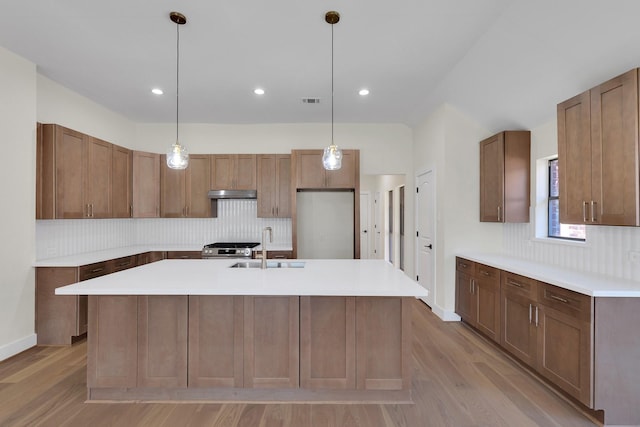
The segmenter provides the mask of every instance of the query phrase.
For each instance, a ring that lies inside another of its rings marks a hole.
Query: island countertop
[[[55,294],[62,295],[286,295],[311,296],[378,296],[427,297],[427,291],[404,273],[383,260],[287,260],[293,263],[305,263],[303,268],[229,268],[233,264],[243,260],[233,259],[213,260],[183,259],[177,260],[164,260],[58,288]]]

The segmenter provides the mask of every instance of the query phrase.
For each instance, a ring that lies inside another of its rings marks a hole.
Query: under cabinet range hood
[[[213,200],[222,199],[257,199],[257,190],[209,190],[208,194],[208,198]]]

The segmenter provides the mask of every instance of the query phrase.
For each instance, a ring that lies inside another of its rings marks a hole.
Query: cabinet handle
[[[275,213],[275,209],[276,208],[272,207],[272,215],[276,214]]]
[[[591,222],[595,223],[597,221],[596,214],[596,210],[597,202],[596,202],[592,200],[591,203]]]
[[[501,220],[501,208],[499,205],[497,208],[497,219],[499,223]]]
[[[275,259],[286,259],[286,256],[282,255],[276,255],[272,257]]]
[[[460,264],[463,268],[467,268],[469,266],[465,263],[460,263]]]
[[[96,273],[100,272],[104,270],[104,267],[101,267],[93,269],[89,272],[92,273]]]
[[[587,215],[586,211],[587,209],[588,203],[587,201],[583,201],[583,222],[587,222]]]
[[[276,207],[276,216],[280,215],[279,214],[279,207]]]
[[[481,270],[480,273],[481,274],[485,276],[489,276],[489,273],[487,271]]]
[[[120,267],[124,266],[129,265],[131,264],[131,260],[127,260],[127,261],[120,262],[118,265],[118,267]]]
[[[531,325],[532,319],[532,304],[529,304],[529,322]]]
[[[94,206],[93,204],[89,205],[91,206],[91,216],[93,219],[94,215]]]
[[[511,285],[515,286],[521,288],[525,287],[523,285],[512,280],[510,280],[509,279],[508,284]]]
[[[470,294],[473,294],[473,279],[470,279],[469,284],[469,290]]]
[[[563,303],[569,303],[569,300],[566,299],[555,295],[549,295],[549,298],[559,301]]]
[[[133,207],[134,206],[130,205],[130,210],[129,208],[130,213],[130,217],[133,217]]]
[[[538,315],[539,311],[537,305],[535,308],[535,326],[538,327],[539,323],[539,319]]]

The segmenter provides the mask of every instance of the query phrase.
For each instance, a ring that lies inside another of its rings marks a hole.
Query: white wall
[[[0,180],[3,184],[2,192],[3,200],[0,216],[0,234],[2,241],[0,248],[0,265],[2,273],[0,279],[0,361],[35,344],[34,325],[34,271],[32,267],[35,251],[35,152],[36,130],[36,69],[35,65],[0,47],[0,90],[3,100],[0,104],[0,128],[3,134],[0,143],[3,149],[12,154],[7,155],[0,169]]]
[[[435,255],[435,298],[433,311],[444,319],[454,319],[455,299],[455,255],[463,250],[473,250],[491,252],[500,252],[502,247],[502,227],[498,224],[479,223],[479,142],[489,136],[489,132],[474,121],[449,105],[443,105],[435,111],[420,125],[414,131],[414,170],[419,173],[429,170],[434,170],[436,185],[436,216],[434,249]]]

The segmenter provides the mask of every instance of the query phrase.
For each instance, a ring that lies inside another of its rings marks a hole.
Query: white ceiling
[[[67,0],[0,0],[4,14],[0,28],[0,45],[36,63],[41,74],[136,122],[175,122],[176,27],[167,17],[173,9],[185,14],[189,22],[180,28],[180,121],[195,123],[285,123],[330,121],[331,27],[324,20],[325,11],[338,10],[342,19],[334,28],[335,122],[399,122],[414,126],[445,101],[471,116],[493,131],[509,128],[530,128],[554,117],[556,103],[640,64],[640,0],[355,0],[347,1],[255,0],[187,0],[111,0],[107,1]],[[302,104],[304,97],[321,97],[320,105]],[[150,93],[152,87],[162,87],[166,94],[160,97]],[[364,86],[372,92],[364,99],[356,93]],[[258,85],[267,91],[261,98],[252,93]]]

